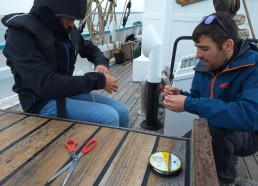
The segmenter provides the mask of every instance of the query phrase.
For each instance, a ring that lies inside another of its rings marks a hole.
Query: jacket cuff
[[[87,89],[90,91],[93,90],[104,89],[105,87],[106,82],[106,78],[104,74],[103,73],[95,72],[89,72],[84,74],[85,82],[88,87]]]
[[[194,98],[187,96],[184,103],[184,110],[193,114],[197,114],[198,115],[197,107],[199,100],[198,98]]]

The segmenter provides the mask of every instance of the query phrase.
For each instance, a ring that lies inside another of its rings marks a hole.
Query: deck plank
[[[0,118],[0,131],[2,131],[4,129],[13,125],[20,120],[26,117],[27,116],[15,114],[3,114],[5,115],[1,115]]]
[[[2,162],[0,169],[1,174],[0,175],[0,181],[8,175],[12,173],[12,170],[18,169],[20,166],[29,161],[30,158],[48,144],[53,139],[55,135],[61,133],[67,128],[71,125],[71,123],[62,121],[56,121],[52,120],[52,121],[42,127],[43,132],[39,133],[40,132],[35,132],[31,134],[31,139],[33,140],[28,141],[27,138],[19,141],[13,146],[4,151],[1,155],[4,159],[2,159],[3,164]],[[19,156],[16,155],[19,154]]]
[[[258,169],[257,162],[254,156],[255,155],[251,155],[251,156],[244,157],[244,160],[246,165],[251,178],[251,179],[258,180],[258,171],[257,171]]]
[[[155,136],[139,135],[141,134],[134,133],[130,133],[119,153],[122,153],[122,158],[118,159],[116,158],[120,156],[115,157],[114,162],[116,162],[117,163],[112,166],[114,167],[110,167],[100,184],[101,185],[105,183],[105,185],[119,185],[119,183],[124,183],[120,185],[139,185],[142,181],[144,174],[139,174],[137,166],[141,163],[136,163],[147,159],[151,153],[155,140]],[[121,167],[131,167],[130,172],[125,171],[121,171]],[[130,175],[136,175],[132,177],[127,177]],[[147,146],[146,143],[150,143]],[[119,176],[117,176],[118,174],[119,172]]]
[[[245,163],[244,158],[240,157],[238,157],[238,163],[236,164],[237,174],[239,177],[244,178],[250,179],[251,178],[249,172]]]
[[[2,131],[0,131],[1,138],[0,145],[0,154],[1,152],[1,151],[12,144],[19,139],[28,134],[39,127],[49,119],[44,118],[34,117],[30,117],[21,120],[16,124],[9,127]]]

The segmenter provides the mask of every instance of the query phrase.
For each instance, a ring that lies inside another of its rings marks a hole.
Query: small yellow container
[[[154,171],[155,171],[160,174],[165,175],[172,175],[180,172],[182,168],[182,162],[180,158],[179,158],[174,154],[170,152],[163,151],[161,152],[156,152],[152,154],[149,158],[149,162]]]

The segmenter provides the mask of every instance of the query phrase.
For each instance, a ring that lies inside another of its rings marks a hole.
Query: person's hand
[[[179,95],[167,95],[166,97],[165,95],[164,102],[163,100],[164,105],[166,108],[175,112],[183,112],[184,110],[184,104],[186,97],[187,96]]]
[[[117,79],[113,77],[108,74],[105,74],[106,79],[105,90],[111,94],[113,91],[116,92],[117,92],[118,87],[117,83]]]
[[[164,96],[173,95],[179,95],[180,94],[180,90],[178,88],[170,86],[171,85],[166,85],[164,88],[163,92]]]
[[[105,73],[103,74],[109,74],[109,72],[108,68],[103,65],[98,65],[97,67],[96,65],[95,72]]]

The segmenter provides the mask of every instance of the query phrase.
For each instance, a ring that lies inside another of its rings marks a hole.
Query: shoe
[[[228,183],[221,180],[219,180],[219,185],[222,186],[235,186],[235,184],[233,183]]]
[[[258,184],[258,180],[253,180],[246,178],[237,177],[234,183],[235,185],[236,186],[257,186]]]

